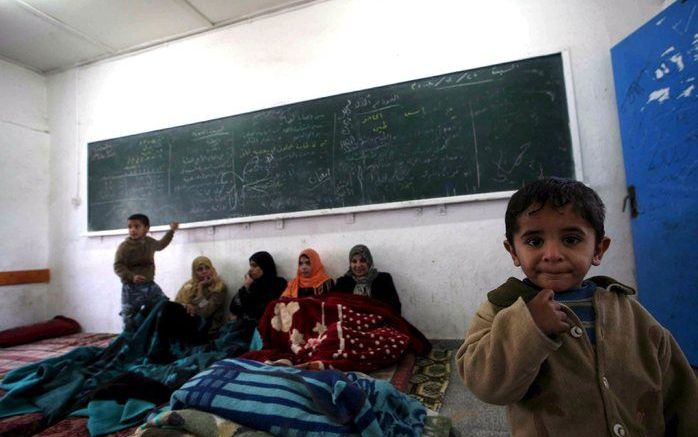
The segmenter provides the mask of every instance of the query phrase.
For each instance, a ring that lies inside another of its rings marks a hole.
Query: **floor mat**
[[[451,371],[451,363],[452,351],[440,349],[433,349],[426,357],[417,357],[412,375],[409,381],[408,393],[422,402],[426,407],[437,413],[442,406],[444,394],[448,385]]]

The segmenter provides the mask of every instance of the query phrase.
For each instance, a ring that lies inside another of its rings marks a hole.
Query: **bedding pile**
[[[44,414],[48,423],[53,423],[77,409],[86,407],[97,390],[128,373],[151,379],[169,388],[170,392],[179,387],[192,376],[221,359],[238,355],[247,350],[247,333],[242,332],[245,328],[240,323],[232,322],[225,325],[216,341],[197,346],[189,346],[173,343],[170,352],[176,360],[166,365],[154,364],[147,359],[150,348],[157,342],[155,327],[161,303],[154,308],[136,332],[124,332],[105,349],[94,347],[79,347],[66,354],[35,363],[10,371],[0,383],[0,389],[8,391],[0,400],[0,417],[39,412]]]
[[[104,348],[118,335],[109,333],[76,333],[63,336],[41,340],[34,342],[0,349],[0,380],[11,370],[49,358],[55,357],[69,352],[79,347],[90,346]]]
[[[251,327],[242,321],[232,321],[225,324],[217,338],[206,344],[194,346],[176,341],[167,343],[173,361],[163,366],[147,358],[159,343],[157,324],[162,304],[156,305],[136,332],[119,334],[107,347],[73,346],[64,353],[9,371],[0,383],[0,392],[7,390],[0,403],[0,427],[7,425],[8,432],[29,435],[43,430],[51,436],[84,435],[129,434],[150,415],[135,434],[145,436],[221,434],[243,436],[282,435],[417,435],[433,428],[423,405],[387,381],[374,379],[358,372],[383,373],[404,392],[413,369],[415,356],[427,354],[432,346],[419,331],[388,306],[370,298],[345,294],[331,294],[322,298],[281,299],[269,305],[258,326],[264,348],[244,355],[252,359],[230,359],[247,351]],[[104,346],[114,335],[101,334],[100,340]]]
[[[172,410],[193,409],[208,412],[248,427],[283,436],[303,435],[312,436],[366,435],[375,436],[417,436],[421,434],[427,411],[420,402],[400,392],[391,383],[366,377],[353,372],[341,372],[333,370],[313,371],[289,367],[267,365],[254,361],[242,359],[226,359],[201,372],[173,393],[170,404]]]
[[[387,305],[370,297],[338,293],[321,299],[313,297],[277,300],[268,305],[258,327],[264,345],[262,350],[245,353],[242,357],[262,362],[287,364],[316,369],[333,369],[369,372],[396,364],[406,351],[411,350],[420,355],[427,354],[432,347],[424,335]]]

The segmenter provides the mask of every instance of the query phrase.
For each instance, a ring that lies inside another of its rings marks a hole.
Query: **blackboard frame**
[[[510,198],[514,191],[499,191],[495,192],[481,193],[373,204],[289,212],[262,215],[237,217],[213,220],[181,223],[180,229],[212,227],[234,224],[247,224],[264,221],[277,221],[277,227],[283,227],[283,220],[298,218],[333,215],[344,215],[365,212],[416,208]],[[543,52],[529,53],[522,57],[512,58],[489,62],[485,65],[469,66],[467,70],[520,61],[543,56],[560,55],[562,61],[569,125],[574,173],[574,179],[584,182],[581,155],[581,148],[570,57],[570,50],[565,48]],[[89,198],[87,198],[84,210],[85,236],[90,237],[117,235],[124,235],[128,233],[126,228],[94,231],[87,229],[88,224]],[[85,142],[84,165],[86,170],[88,157],[88,145],[94,142],[106,140],[110,138],[96,138]],[[295,101],[282,102],[278,105],[288,105],[322,98],[327,96],[315,96]],[[151,226],[151,232],[164,231],[168,229],[167,225]],[[269,108],[262,107],[223,116],[228,117]],[[454,71],[431,71],[426,77],[450,73]],[[384,86],[405,81],[405,79],[399,79],[394,82],[374,85],[368,88]],[[349,89],[335,94],[362,91],[362,89]],[[84,182],[86,187],[88,175],[84,170]],[[158,129],[166,129],[178,126],[164,126]],[[209,120],[197,120],[190,123],[204,122]],[[126,136],[140,132],[122,134]],[[406,80],[419,80],[419,77]]]

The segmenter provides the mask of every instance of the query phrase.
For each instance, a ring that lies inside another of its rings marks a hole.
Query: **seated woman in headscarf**
[[[298,298],[312,296],[318,296],[331,291],[334,285],[334,281],[329,277],[325,271],[319,255],[315,250],[309,248],[302,251],[298,259],[298,266],[296,275],[286,288],[281,297]]]
[[[373,260],[370,250],[364,245],[359,244],[355,246],[350,250],[349,257],[350,266],[345,275],[337,279],[335,291],[360,295],[369,296],[392,306],[400,315],[401,311],[401,304],[390,273],[380,272],[374,267]]]
[[[192,277],[180,289],[175,298],[175,302],[180,304],[185,310],[188,316],[193,319],[200,318],[197,323],[206,325],[206,332],[211,335],[215,334],[225,321],[225,310],[224,306],[227,290],[225,283],[221,280],[210,259],[204,256],[199,256],[192,261]]]
[[[277,271],[273,257],[267,252],[261,251],[253,254],[249,259],[249,269],[244,278],[244,284],[238,291],[231,301],[229,309],[233,315],[244,320],[252,321],[255,326],[263,314],[268,303],[279,298],[281,294],[285,289],[287,285],[287,281],[283,278],[277,276]]]
[[[218,275],[210,259],[204,256],[199,256],[192,261],[192,277],[179,289],[174,302],[166,302],[162,308],[155,328],[157,337],[148,355],[151,361],[163,363],[173,360],[169,348],[173,340],[177,340],[182,343],[192,345],[205,343],[216,336],[219,330],[226,320],[225,309],[225,303],[227,288],[225,284]]]

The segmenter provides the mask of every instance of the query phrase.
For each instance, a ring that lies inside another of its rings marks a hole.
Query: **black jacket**
[[[275,277],[268,280],[257,280],[253,281],[248,291],[244,286],[239,289],[237,294],[232,299],[229,308],[232,314],[242,318],[257,321],[260,319],[264,312],[268,303],[278,298],[286,287],[287,281],[280,277]]]
[[[380,272],[378,274],[371,284],[371,297],[385,303],[394,308],[399,315],[401,312],[401,304],[390,273]],[[337,279],[335,291],[347,293],[352,293],[357,282],[351,277],[346,275]]]

